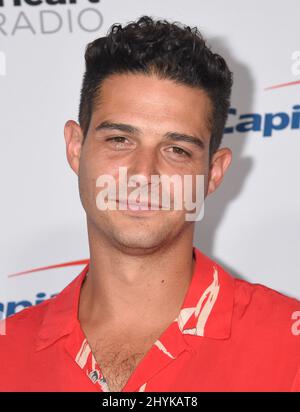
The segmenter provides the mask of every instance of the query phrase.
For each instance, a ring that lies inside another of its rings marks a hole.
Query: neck
[[[194,270],[194,263],[192,251],[193,243],[193,235],[189,232],[178,237],[179,239],[170,244],[161,246],[155,250],[135,253],[130,253],[114,246],[103,238],[92,226],[88,227],[90,252],[90,263],[88,275],[84,282],[81,290],[79,306],[79,321],[88,328],[98,329],[102,327],[111,329],[130,328],[135,331],[137,323],[140,329],[148,330],[163,327],[173,321],[178,314],[189,286]]]

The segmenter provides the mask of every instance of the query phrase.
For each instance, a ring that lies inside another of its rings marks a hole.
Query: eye
[[[111,141],[119,143],[124,143],[124,140],[126,140],[126,138],[122,136],[114,136],[116,137],[111,137],[106,139],[106,141]]]
[[[191,157],[191,154],[183,149],[179,147],[175,146],[170,147],[172,148],[168,148],[172,150],[172,154],[178,155],[180,157]]]
[[[115,137],[110,137],[105,139],[105,141],[109,143],[114,149],[124,149],[128,148],[131,144],[131,143],[126,137],[122,136],[113,136]]]

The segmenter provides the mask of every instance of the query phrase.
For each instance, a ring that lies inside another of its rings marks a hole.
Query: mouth
[[[116,203],[123,206],[121,210],[128,210],[136,212],[156,212],[162,210],[170,210],[166,208],[163,208],[161,204],[156,204],[149,202],[130,202],[127,200],[118,199],[117,198]],[[119,207],[118,208],[120,211]]]

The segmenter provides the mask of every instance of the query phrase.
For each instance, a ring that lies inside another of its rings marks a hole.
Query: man
[[[262,285],[256,285],[235,278],[193,246],[194,221],[186,218],[186,208],[165,208],[161,193],[156,205],[162,210],[144,210],[135,202],[112,191],[117,208],[100,208],[101,176],[108,176],[121,187],[120,169],[126,170],[128,177],[139,176],[146,178],[145,189],[152,191],[151,176],[204,176],[203,187],[204,197],[217,190],[231,161],[232,153],[228,148],[219,148],[230,102],[232,75],[223,58],[209,49],[198,30],[144,16],[127,26],[114,25],[108,34],[88,45],[86,52],[86,70],[83,81],[79,113],[79,124],[70,119],[65,126],[66,153],[69,164],[78,177],[81,200],[86,213],[90,252],[90,261],[78,277],[54,298],[9,318],[6,323],[6,335],[0,338],[1,390],[47,391],[294,391],[300,388],[300,358],[297,319],[300,303]],[[169,193],[172,207],[180,194],[173,188]],[[193,200],[197,190],[194,178],[191,188]]]

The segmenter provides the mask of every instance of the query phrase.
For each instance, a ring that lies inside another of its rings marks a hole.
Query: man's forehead
[[[199,87],[189,85],[167,78],[160,78],[155,75],[150,75],[138,73],[138,74],[131,73],[125,74],[124,73],[111,75],[104,79],[101,84],[97,98],[100,102],[107,97],[115,102],[119,102],[123,100],[127,102],[136,102],[137,100],[146,103],[151,100],[151,104],[163,104],[163,100],[171,102],[171,108],[176,105],[182,103],[182,106],[189,106],[196,102],[201,106],[211,106],[211,100],[206,91]],[[184,105],[182,101],[184,98]]]
[[[104,81],[100,88],[94,109],[92,118],[95,127],[102,121],[109,119],[119,123],[134,124],[139,123],[142,129],[160,129],[164,123],[168,127],[185,129],[185,132],[201,134],[204,138],[208,139],[210,135],[211,100],[203,90],[175,84],[172,82],[157,78],[149,79],[149,76],[129,74],[131,75],[114,75]],[[141,85],[145,81],[144,89],[135,86],[137,82]],[[163,87],[157,86],[157,82],[164,82]]]

